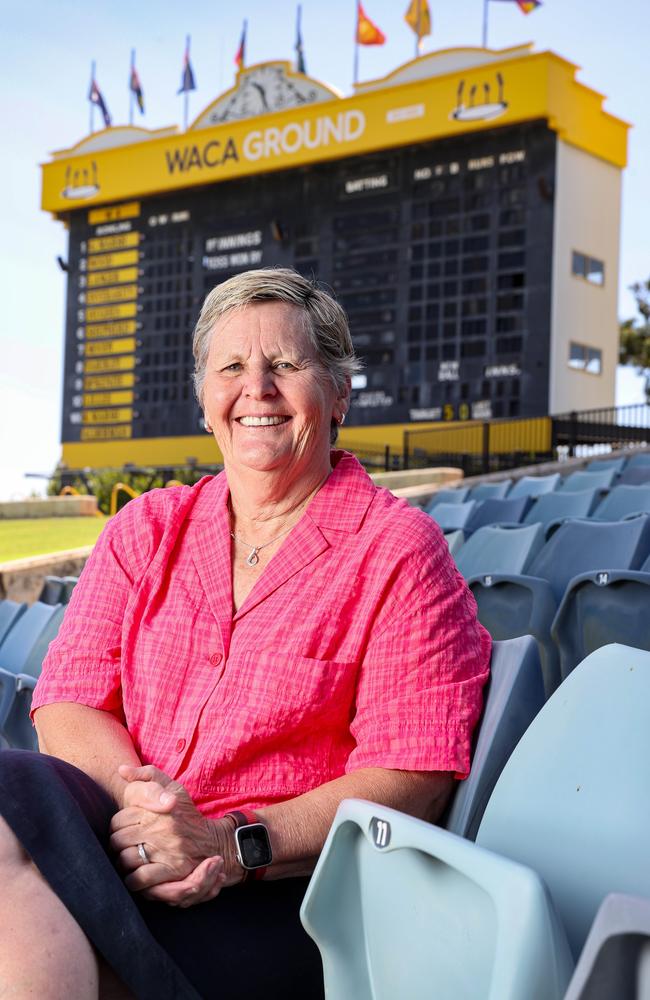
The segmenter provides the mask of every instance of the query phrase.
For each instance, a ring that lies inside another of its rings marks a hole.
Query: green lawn
[[[108,518],[86,516],[81,517],[32,518],[28,519],[0,519],[0,563],[13,560],[46,554],[52,552],[78,548],[94,544]]]

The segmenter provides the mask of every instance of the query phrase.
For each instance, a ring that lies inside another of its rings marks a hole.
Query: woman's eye
[[[277,363],[273,366],[277,369],[286,370],[290,370],[294,369],[294,365],[289,362],[283,361]]]
[[[235,362],[225,367],[223,371],[231,372],[235,372],[241,370],[241,363]]]

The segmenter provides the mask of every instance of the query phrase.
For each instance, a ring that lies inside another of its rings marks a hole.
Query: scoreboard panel
[[[62,442],[98,442],[197,435],[203,430],[202,418],[191,389],[191,332],[206,292],[231,275],[254,267],[290,266],[329,285],[349,315],[354,344],[366,367],[355,379],[348,426],[510,416],[536,416],[548,411],[551,286],[556,135],[542,119],[354,157],[237,179],[97,209],[71,211]]]

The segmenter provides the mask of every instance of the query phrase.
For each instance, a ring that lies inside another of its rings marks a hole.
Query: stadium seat
[[[531,497],[523,496],[512,499],[487,499],[481,502],[470,514],[463,527],[466,537],[485,525],[506,524],[519,524],[532,503]]]
[[[37,679],[41,672],[42,664],[50,644],[56,636],[65,613],[65,605],[57,605],[54,613],[39,634],[24,662],[21,672]],[[0,667],[2,664],[0,649]]]
[[[577,964],[564,1000],[647,1000],[650,995],[650,899],[613,892],[606,896],[597,913]]]
[[[508,493],[508,500],[520,496],[528,496],[535,497],[555,491],[559,484],[561,478],[559,473],[555,473],[547,476],[524,476],[515,482]]]
[[[646,464],[633,467],[627,467],[623,472],[617,482],[618,485],[644,485],[650,482],[650,464]]]
[[[449,548],[450,553],[454,558],[464,544],[464,534],[462,530],[458,530],[447,532],[444,536],[445,540]]]
[[[650,467],[650,451],[635,453],[629,457],[627,462],[626,469]]]
[[[445,533],[464,529],[466,523],[477,505],[475,501],[467,501],[459,504],[441,503],[428,512],[432,518],[436,521]]]
[[[53,576],[45,576],[42,588],[38,600],[39,602],[50,605],[54,605],[62,603],[63,580],[59,577]]]
[[[507,478],[498,482],[479,483],[470,490],[469,499],[473,500],[482,501],[488,499],[501,499],[505,497],[511,485],[511,479]]]
[[[429,513],[437,506],[442,503],[453,504],[459,504],[465,501],[469,492],[469,488],[463,487],[459,487],[455,489],[443,489],[435,493],[425,508],[426,512]]]
[[[451,832],[469,839],[475,839],[484,810],[501,771],[521,737],[544,704],[544,689],[537,645],[531,636],[493,643],[491,662],[491,675],[485,697],[485,707],[475,741],[470,776],[459,784],[442,825]]]
[[[341,802],[301,907],[301,921],[321,951],[327,1000],[486,1000],[562,1000],[573,966],[567,942],[542,882],[535,872],[437,827],[372,802],[350,799]]]
[[[590,489],[597,489],[604,490],[609,489],[616,478],[616,471],[612,469],[601,471],[580,471],[570,474],[559,484],[558,489],[575,492]]]
[[[584,518],[590,515],[600,496],[600,491],[593,489],[576,492],[566,491],[559,491],[542,495],[536,498],[533,504],[523,519],[525,524],[542,523],[546,536],[550,535],[553,529],[565,520],[572,518]]]
[[[561,676],[566,677],[581,660],[598,648],[614,642],[627,643],[641,649],[650,650],[650,622],[648,612],[650,605],[650,556],[638,570],[611,570],[604,564],[597,570],[578,575],[570,581],[551,627],[551,634],[559,651]]]
[[[645,486],[639,485],[616,485],[611,490],[600,502],[591,516],[595,519],[604,520],[619,520],[623,518],[650,511],[650,484]]]
[[[62,577],[63,588],[62,589],[61,599],[63,604],[67,604],[72,596],[72,593],[78,581],[78,577],[70,576]]]
[[[22,674],[16,674],[0,669],[0,746],[21,749],[38,750],[37,735],[29,717],[33,692],[36,682],[35,678]]]
[[[612,459],[594,459],[588,464],[585,471],[603,471],[613,469],[617,474],[621,473],[626,464],[627,459],[623,457]]]
[[[457,566],[466,580],[494,573],[523,573],[534,557],[544,544],[544,532],[540,524],[525,526],[514,525],[507,527],[496,525],[486,525],[472,534],[456,557]]]
[[[6,599],[0,602],[0,644],[2,642],[9,631],[27,609],[27,605],[23,603],[19,603]]]
[[[536,871],[548,888],[567,934],[575,958],[579,955],[600,904],[611,891],[650,896],[650,866],[648,862],[648,831],[650,827],[650,769],[645,765],[650,756],[650,654],[627,646],[611,645],[595,651],[573,671],[527,729],[500,776],[485,811],[475,842],[483,848],[496,852]]]
[[[561,525],[531,563],[526,575],[506,574],[492,574],[489,580],[473,580],[470,585],[478,604],[479,618],[494,639],[505,639],[520,635],[533,635],[538,641],[547,696],[554,691],[561,679],[559,654],[551,635],[551,626],[568,585],[576,575],[602,570],[639,569],[650,551],[650,514],[632,520],[616,522],[602,522],[586,520],[569,520]]]
[[[63,605],[50,605],[39,602],[35,602],[18,620],[0,645],[0,668],[15,674],[25,672],[24,668],[39,640],[42,634],[50,637],[46,640],[48,644],[55,635],[63,615]],[[50,630],[46,631],[52,622],[53,635]]]

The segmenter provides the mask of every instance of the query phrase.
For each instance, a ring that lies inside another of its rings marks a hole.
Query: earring
[[[338,421],[339,426],[343,425],[345,421],[346,417],[346,413],[344,412],[340,417]]]
[[[213,431],[212,427],[204,420],[204,424],[205,430],[207,433],[211,434]]]

